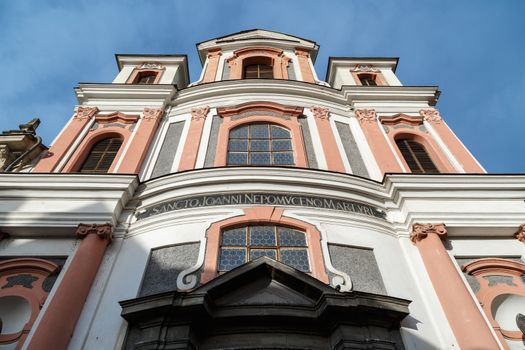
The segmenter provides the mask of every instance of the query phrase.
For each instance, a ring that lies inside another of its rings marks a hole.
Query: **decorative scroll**
[[[377,117],[376,113],[374,109],[359,109],[355,111],[356,117],[360,123],[372,123],[376,121]]]
[[[95,224],[79,224],[76,231],[76,236],[80,239],[84,239],[87,235],[92,234],[96,234],[99,238],[104,239],[111,239],[112,233],[112,224],[103,224],[99,225]]]
[[[154,108],[144,108],[144,113],[143,111],[144,119],[147,120],[156,120],[162,117],[163,113],[163,111],[162,109]]]
[[[428,234],[436,234],[442,236],[446,236],[447,232],[445,224],[423,224],[415,223],[412,228],[412,232],[411,233],[410,238],[413,243],[419,242],[428,236]]]
[[[78,107],[76,115],[75,114],[74,119],[81,120],[89,119],[93,117],[100,110],[96,107]]]
[[[428,122],[440,123],[442,119],[440,115],[438,110],[434,109],[427,109],[425,110],[423,109],[419,111],[420,115]]]
[[[310,109],[316,119],[329,120],[330,114],[329,109],[318,106],[311,106]]]
[[[204,106],[206,107],[198,108],[193,108],[191,111],[192,118],[191,119],[196,121],[205,120],[208,114],[210,109],[209,106]]]

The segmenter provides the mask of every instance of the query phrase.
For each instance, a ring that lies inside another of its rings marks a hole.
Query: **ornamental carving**
[[[164,66],[162,64],[153,62],[145,62],[138,68],[141,69],[159,69],[159,70],[164,68]]]
[[[221,49],[212,49],[208,51],[207,58],[209,59],[221,56],[222,54]]]
[[[76,236],[80,239],[84,239],[87,235],[92,234],[96,234],[99,238],[111,240],[112,232],[112,224],[99,224],[101,225],[93,224],[79,224],[76,231]]]
[[[420,115],[428,122],[440,123],[442,119],[437,109],[429,109],[423,110],[423,109],[419,111]]]
[[[440,236],[446,236],[447,232],[445,224],[423,224],[415,223],[412,228],[412,231],[410,235],[410,238],[413,243],[416,243],[427,237],[430,234],[436,234]]]
[[[296,56],[298,56],[308,58],[309,56],[309,52],[306,50],[300,49],[296,49],[295,52]]]
[[[525,243],[525,224],[522,224],[519,228],[515,235],[516,239],[518,239],[520,242]]]
[[[143,113],[144,117],[142,117],[146,120],[156,120],[161,118],[163,113],[163,111],[162,109],[154,108],[144,108],[144,112]]]
[[[360,109],[355,111],[356,117],[360,123],[373,123],[376,121],[377,117],[376,113],[374,109]]]
[[[329,120],[330,114],[329,109],[318,106],[311,106],[310,109],[316,119],[327,120]]]
[[[191,111],[192,118],[191,119],[196,121],[205,120],[210,109],[209,106],[204,106],[206,107],[197,108],[193,108]]]
[[[97,107],[78,107],[76,114],[74,118],[78,120],[83,120],[92,118],[99,111]]]
[[[379,72],[379,69],[378,69],[371,65],[364,65],[366,66],[360,65],[356,65],[355,67],[350,70],[353,72]]]

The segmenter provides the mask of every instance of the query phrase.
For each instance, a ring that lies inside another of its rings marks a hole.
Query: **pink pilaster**
[[[346,172],[335,138],[330,122],[330,114],[329,109],[318,106],[312,106],[310,109],[314,116],[321,141],[322,146],[327,164],[328,170],[339,172]]]

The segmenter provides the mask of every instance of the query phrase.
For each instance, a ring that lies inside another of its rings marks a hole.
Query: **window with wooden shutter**
[[[359,75],[359,79],[360,81],[362,86],[377,86],[377,83],[374,75],[368,74],[361,74]]]
[[[269,65],[261,64],[252,64],[250,65],[246,65],[244,68],[244,78],[247,79],[273,79],[273,67]]]
[[[415,141],[408,139],[400,139],[396,140],[396,144],[404,158],[412,173],[439,173],[439,171],[426,150],[423,145]]]
[[[80,168],[79,172],[84,173],[107,173],[111,166],[122,144],[122,140],[119,138],[108,138],[100,141],[93,146],[90,151],[86,159]]]
[[[157,76],[157,73],[153,73],[147,72],[145,73],[141,73],[137,76],[136,81],[137,84],[152,84],[154,83]]]

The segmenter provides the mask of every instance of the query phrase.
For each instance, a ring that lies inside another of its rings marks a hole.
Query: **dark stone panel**
[[[354,137],[350,129],[350,125],[343,123],[339,122],[335,122],[336,126],[342,142],[345,153],[352,169],[353,174],[358,175],[364,177],[369,177],[369,175],[361,155]]]
[[[181,121],[170,124],[169,126],[157,160],[154,167],[152,174],[152,178],[158,177],[170,173],[173,163],[174,159],[174,155],[176,154],[184,126],[185,121]]]
[[[291,80],[297,80],[293,64],[293,61],[290,60],[288,65],[287,67],[288,79]]]
[[[337,269],[344,272],[349,275],[352,281],[354,290],[378,294],[386,294],[386,292],[379,268],[372,249],[360,248],[348,246],[329,244],[328,247],[331,261],[333,266]]]
[[[38,278],[29,274],[19,274],[21,275],[10,276],[12,277],[7,277],[7,283],[1,287],[1,289],[5,289],[13,287],[19,285],[25,288],[31,289],[33,288],[33,284]]]
[[[218,115],[213,116],[210,134],[207,149],[205,158],[204,167],[212,167],[214,166],[216,150],[217,150],[217,145],[220,126],[222,123],[222,118]]]
[[[305,150],[306,150],[309,168],[318,169],[318,164],[316,158],[310,130],[308,124],[307,120],[305,116],[302,116],[298,118],[301,128],[305,145]]]
[[[189,243],[160,248],[152,250],[140,290],[139,296],[145,296],[165,292],[177,290],[176,281],[179,273],[188,268],[196,264],[199,252],[200,243]]]

